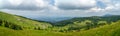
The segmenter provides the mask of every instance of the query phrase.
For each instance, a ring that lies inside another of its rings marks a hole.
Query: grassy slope
[[[11,23],[15,24],[16,25],[21,25],[19,26],[24,27],[25,30],[26,28],[29,29],[34,29],[36,27],[40,27],[42,29],[43,27],[43,29],[46,28],[50,27],[52,26],[48,23],[44,22],[39,22],[27,19],[28,18],[24,18],[17,16],[13,15],[1,12],[0,13],[0,21]]]
[[[105,26],[102,26],[98,28],[90,29],[90,30],[86,30],[86,31],[80,31],[80,32],[67,32],[67,33],[61,33],[61,32],[52,32],[52,31],[45,31],[45,30],[12,30],[13,29],[5,28],[5,27],[0,26],[0,34],[1,36],[120,36],[119,34],[120,34],[120,21],[117,22],[110,25],[105,25]],[[31,28],[36,26],[38,26],[38,27],[41,26],[41,27],[44,26],[44,24],[49,25],[49,23],[44,23],[44,22],[36,22],[36,21],[32,21],[33,20],[25,19],[25,18],[21,18],[22,17],[14,16],[14,15],[6,14],[6,13],[2,13],[2,12],[0,12],[0,20],[2,20],[3,21],[4,20],[5,21],[11,22],[18,25],[29,28],[29,27]],[[17,19],[21,19],[21,20],[17,20]],[[16,22],[18,22],[16,23]],[[40,25],[38,26],[38,25]],[[31,26],[33,26],[31,27]],[[37,24],[37,25],[36,25]]]
[[[5,36],[120,36],[119,33],[120,35],[120,21],[115,23],[114,23],[110,25],[101,26],[101,27],[89,30],[85,31],[77,32],[70,32],[66,33],[54,32],[41,30],[14,30],[2,27],[0,27],[0,35]]]
[[[2,27],[0,27],[0,35],[3,36],[63,36],[65,34],[58,32],[52,32],[41,30],[13,30],[8,28]]]
[[[98,23],[100,21],[106,21],[108,23],[115,22],[119,20],[120,20],[120,15],[114,15],[110,16],[102,17],[104,16],[98,16],[86,17],[76,17],[68,20],[64,20],[59,22],[54,23],[59,25],[56,26],[65,26],[72,23],[73,25],[74,23],[75,22],[80,22],[78,23],[83,22],[87,20],[91,21],[93,23]]]
[[[120,21],[115,23],[114,23],[110,25],[108,25],[102,26],[98,28],[92,29],[85,31],[78,32],[70,33],[72,36],[76,36],[74,35],[79,36],[120,36]]]

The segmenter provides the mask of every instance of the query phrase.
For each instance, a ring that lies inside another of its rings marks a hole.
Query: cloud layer
[[[56,1],[55,5],[60,8],[63,9],[73,9],[71,10],[78,9],[89,9],[96,6],[96,1],[94,0],[56,0],[55,3]]]
[[[21,10],[39,10],[47,7],[48,5],[48,1],[42,0],[33,0],[35,1],[31,0],[2,0],[2,9],[8,9]]]
[[[119,12],[120,6],[120,1],[118,0],[0,0],[0,8],[2,11],[6,11],[10,13],[18,14],[21,15],[19,14],[24,15],[22,14],[26,15],[30,15],[33,16],[31,15],[40,16],[49,16],[47,15],[52,16],[94,16],[99,15],[110,14],[114,14],[112,13],[116,14],[120,14],[120,10]],[[28,13],[30,14],[25,14]]]

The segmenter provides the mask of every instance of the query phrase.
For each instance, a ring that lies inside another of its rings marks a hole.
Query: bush
[[[0,26],[2,26],[2,21],[0,19]]]
[[[18,30],[22,30],[22,27],[18,25],[11,25],[11,29]]]
[[[9,28],[16,30],[22,30],[22,27],[13,23],[12,23],[5,21],[0,21],[0,26],[3,26]]]
[[[41,30],[40,27],[36,27],[33,29],[37,30]]]

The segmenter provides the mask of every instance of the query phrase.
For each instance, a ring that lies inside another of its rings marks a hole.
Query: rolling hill
[[[41,29],[45,29],[53,26],[49,24],[51,23],[43,22],[34,21],[24,17],[13,15],[6,13],[0,12],[0,26],[6,27],[14,29],[18,30],[16,29],[35,29],[36,28]]]
[[[120,36],[119,33],[120,35],[120,16],[118,15],[116,15],[104,17],[95,16],[91,17],[81,17],[83,18],[79,17],[71,19],[58,22],[51,25],[50,23],[46,22],[38,21],[30,19],[20,16],[10,14],[2,12],[0,12],[0,35],[3,36]]]
[[[2,36],[120,36],[119,33],[120,35],[120,30],[119,32],[120,28],[120,21],[116,22],[110,25],[106,25],[96,28],[84,31],[76,32],[66,32],[68,33],[60,32],[54,32],[50,31],[38,30],[13,30],[8,28],[2,27],[0,27],[0,35]],[[8,35],[6,35],[6,34],[7,34]]]
[[[109,25],[120,20],[120,15],[113,15],[109,16],[99,16],[85,17],[76,17],[68,20],[64,20],[59,22],[53,23],[53,26],[55,26],[56,31],[65,32],[75,32],[80,31],[87,30],[99,27],[105,25]]]
[[[98,16],[86,17],[76,17],[68,20],[64,20],[59,22],[53,23],[56,24],[58,26],[64,26],[72,23],[73,25],[74,23],[75,22],[82,22],[88,20],[94,23],[97,22],[101,21],[105,21],[110,24],[111,22],[115,22],[119,20],[120,20],[120,15],[112,15],[110,16]]]

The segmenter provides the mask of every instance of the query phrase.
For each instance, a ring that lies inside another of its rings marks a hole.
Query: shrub
[[[22,27],[13,23],[11,23],[7,21],[0,21],[0,26],[3,26],[9,28],[16,30],[22,30]]]
[[[18,30],[22,30],[22,27],[18,25],[11,25],[11,29]]]

